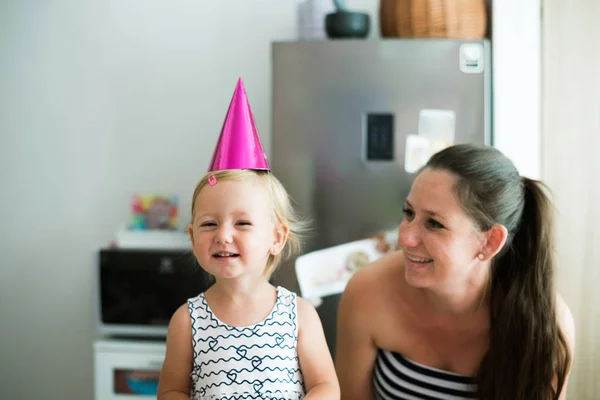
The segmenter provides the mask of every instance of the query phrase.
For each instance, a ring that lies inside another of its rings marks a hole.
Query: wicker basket
[[[380,16],[381,36],[386,37],[423,38],[440,38],[477,39],[484,38],[486,34],[487,20],[485,0],[380,0]]]

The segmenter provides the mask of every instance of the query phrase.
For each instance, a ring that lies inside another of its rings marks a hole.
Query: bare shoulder
[[[556,298],[556,315],[559,328],[563,334],[570,354],[570,364],[568,367],[567,373],[562,391],[560,395],[560,400],[566,400],[569,376],[573,361],[575,349],[575,326],[573,317],[569,307],[561,295],[557,293]]]
[[[187,303],[178,308],[173,315],[170,321],[168,329],[166,347],[166,352],[159,380],[158,395],[159,400],[170,394],[175,394],[184,395],[189,393],[191,384],[190,377],[193,361],[193,353],[191,320]]]
[[[360,303],[365,305],[365,308],[370,308],[374,301],[378,301],[378,293],[383,293],[382,289],[388,285],[398,282],[397,276],[402,260],[402,254],[399,250],[388,254],[362,268],[353,275],[346,287],[342,296],[342,301],[353,303],[356,300],[360,300]]]
[[[168,327],[167,338],[167,353],[177,353],[178,356],[192,352],[192,324],[187,303],[179,307],[172,316]]]
[[[564,335],[569,347],[571,354],[573,354],[575,346],[575,325],[573,316],[571,311],[568,305],[560,294],[557,294],[556,303],[557,317],[559,326]]]
[[[178,358],[190,358],[193,352],[192,343],[192,324],[187,303],[181,306],[176,310],[171,319],[168,328],[166,344],[167,346],[167,357],[175,355]]]
[[[389,304],[390,293],[397,292],[399,278],[402,270],[401,266],[402,252],[393,252],[386,255],[362,268],[353,275],[342,295],[338,310],[337,336],[336,347],[336,366],[341,387],[343,399],[373,399],[372,375],[377,356],[378,338],[382,331],[390,329],[390,310],[395,307]],[[398,335],[394,332],[394,337]]]
[[[304,378],[304,382],[307,394],[307,398],[319,397],[325,399],[339,398],[339,387],[331,354],[327,345],[320,319],[314,307],[307,301],[301,297],[297,297],[297,305],[299,324],[297,352],[301,370]]]
[[[191,320],[189,312],[188,303],[182,305],[176,310],[171,319],[169,325],[169,332],[173,331],[178,332],[182,330],[191,334]]]
[[[320,324],[320,320],[316,310],[310,302],[299,296],[298,295],[297,300],[298,315],[300,322],[300,328],[302,329],[303,325],[313,326],[316,323]]]
[[[396,309],[397,299],[402,296],[401,281],[399,277],[401,270],[402,255],[399,251],[384,255],[379,259],[365,266],[355,273],[348,283],[341,297],[338,309],[338,329],[345,331],[350,330],[363,332],[367,336],[373,337],[376,333],[376,325],[381,328],[381,324],[386,324],[390,317],[391,309]]]

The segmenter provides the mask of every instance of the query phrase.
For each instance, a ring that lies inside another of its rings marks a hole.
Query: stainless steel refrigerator
[[[419,121],[423,110],[450,110],[454,115],[454,143],[492,144],[492,114],[490,46],[488,40],[474,41],[419,39],[400,39],[396,40],[339,40],[308,42],[282,42],[272,44],[272,123],[271,166],[274,173],[286,187],[301,214],[313,220],[311,236],[305,241],[304,253],[363,238],[373,233],[396,228],[401,220],[403,204],[415,175],[404,168],[407,136],[419,133]],[[335,351],[336,313],[339,296],[326,297],[318,310],[331,352]],[[295,260],[288,260],[276,274],[273,281],[298,292],[293,265]]]

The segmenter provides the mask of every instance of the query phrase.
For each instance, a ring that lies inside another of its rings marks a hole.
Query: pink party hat
[[[223,125],[217,145],[214,151],[208,172],[213,171],[232,169],[270,170],[268,162],[262,146],[258,132],[255,124],[242,79],[239,78]]]

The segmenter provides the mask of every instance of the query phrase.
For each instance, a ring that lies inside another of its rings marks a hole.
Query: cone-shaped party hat
[[[243,79],[239,78],[223,125],[217,145],[214,151],[208,172],[213,171],[233,169],[270,170],[270,168],[258,134],[242,80]]]

